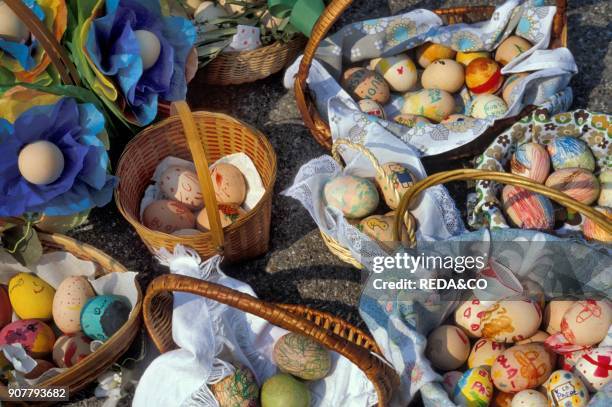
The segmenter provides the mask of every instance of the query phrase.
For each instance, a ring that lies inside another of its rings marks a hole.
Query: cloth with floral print
[[[531,115],[521,120],[499,135],[483,154],[476,158],[476,169],[506,172],[510,158],[518,145],[528,142],[533,142],[545,145],[556,137],[565,136],[576,137],[582,140],[589,146],[596,160],[596,175],[603,169],[612,169],[612,115],[589,112],[583,109],[551,115],[548,109],[536,109]],[[470,199],[474,199],[473,210],[469,212],[469,225],[473,227],[480,227],[486,225],[492,228],[508,228],[508,223],[502,211],[500,200],[501,186],[495,182],[487,181],[477,181],[476,186],[476,196]],[[569,214],[568,218],[564,224],[557,229],[557,233],[563,235],[578,232],[583,221],[581,214]]]

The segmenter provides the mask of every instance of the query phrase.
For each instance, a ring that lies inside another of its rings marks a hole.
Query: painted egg
[[[402,106],[401,113],[406,114],[412,114],[422,116],[434,121],[438,122],[446,118],[455,111],[455,101],[452,95],[445,91],[437,89],[425,89],[417,92],[404,95],[404,105]]]
[[[505,65],[532,47],[532,44],[528,41],[520,37],[516,36],[509,36],[500,44],[496,51],[495,56],[495,61],[499,62],[501,65]]]
[[[585,347],[587,348],[577,350],[570,352],[565,352],[560,355],[559,362],[558,364],[561,369],[565,370],[572,371],[574,367],[581,357],[588,353],[592,352],[593,348],[591,347]]]
[[[52,351],[55,340],[55,335],[53,331],[48,325],[41,321],[36,319],[28,319],[13,322],[5,326],[0,332],[0,345],[19,343],[31,357],[36,358],[43,357]]]
[[[218,205],[219,213],[222,229],[234,223],[246,214],[246,211],[237,205],[225,204],[227,205]],[[202,209],[199,213],[196,220],[196,225],[199,230],[205,232],[210,230],[210,221],[206,209]]]
[[[468,367],[471,368],[482,366],[492,366],[497,357],[507,348],[505,344],[496,342],[485,338],[477,340],[473,347],[468,358]]]
[[[204,204],[199,182],[196,173],[180,166],[171,166],[161,175],[160,182],[160,189],[166,198],[180,202],[191,210],[196,210],[202,208]]]
[[[53,363],[43,359],[35,359],[36,365],[34,369],[28,373],[24,375],[25,379],[33,380],[37,379],[45,373],[50,370],[56,367]]]
[[[585,218],[584,222],[582,226],[583,230],[583,233],[587,239],[601,242],[606,243],[612,243],[612,235],[589,218]],[[598,206],[593,208],[604,214],[608,221],[612,222],[612,208],[606,207],[602,207]]]
[[[470,343],[468,337],[460,328],[449,325],[442,325],[431,332],[427,339],[426,355],[434,367],[444,371],[455,370],[465,363],[470,353]]]
[[[211,168],[211,176],[216,197],[218,204],[231,204],[242,205],[242,204],[246,198],[247,186],[244,176],[240,170],[234,165],[224,163],[220,163]]]
[[[511,185],[503,187],[502,196],[504,211],[513,223],[520,228],[526,229],[549,230],[553,228],[554,224],[554,213],[553,206],[550,200],[545,197],[522,188]]]
[[[557,406],[578,407],[582,407],[587,405],[589,400],[589,393],[584,383],[578,378],[570,372],[563,370],[554,371],[545,385],[549,401],[549,405]]]
[[[5,286],[0,286],[0,329],[6,325],[11,322],[12,318],[13,309],[12,308],[7,290]]]
[[[510,165],[511,171],[514,174],[530,178],[540,184],[545,182],[550,172],[550,159],[545,147],[536,143],[525,143],[518,146],[512,157]]]
[[[360,230],[368,236],[378,242],[385,251],[389,252],[393,252],[398,249],[398,242],[393,239],[393,233],[394,217],[381,215],[372,215],[360,221]],[[402,224],[402,243],[405,247],[409,247],[409,242],[406,227]]]
[[[441,89],[451,93],[454,93],[458,91],[463,87],[465,75],[463,65],[451,59],[438,59],[427,66],[422,75],[421,82],[424,89]]]
[[[495,386],[500,390],[504,392],[518,392],[527,389],[534,389],[544,383],[552,371],[552,358],[550,354],[543,344],[535,343],[534,344],[516,345],[511,347],[498,356],[491,369],[491,375]]]
[[[455,60],[465,66],[469,65],[469,63],[475,59],[480,58],[490,58],[490,53],[486,52],[460,52],[460,51],[456,53],[456,55]]]
[[[548,401],[547,397],[538,391],[529,389],[528,390],[524,390],[517,393],[513,396],[512,401],[511,407],[548,407]]]
[[[143,70],[148,70],[156,64],[159,58],[161,51],[161,43],[158,37],[152,32],[145,30],[136,30],[134,33],[138,44],[143,66]]]
[[[158,200],[148,205],[144,211],[143,216],[143,224],[149,229],[170,234],[181,229],[194,228],[195,224],[195,216],[187,207],[179,202],[167,200]]]
[[[337,209],[341,210],[345,217],[352,219],[365,217],[372,213],[377,207],[379,203],[379,195],[373,182],[367,179],[349,175],[336,177],[328,182],[324,188],[324,196],[326,204]]]
[[[28,273],[18,273],[11,278],[8,285],[9,298],[14,311],[20,319],[37,319],[46,320],[52,318],[52,307],[55,290],[52,286],[34,274]]]
[[[574,373],[581,379],[591,392],[596,392],[602,389],[612,378],[612,347],[599,347],[583,355],[576,363],[574,369]]]
[[[456,386],[458,382],[463,375],[463,372],[457,371],[451,371],[444,373],[443,378],[442,385],[447,394],[452,397]]]
[[[95,296],[95,294],[88,280],[82,276],[74,276],[64,279],[58,287],[53,302],[53,319],[56,325],[63,333],[68,334],[76,333],[81,330],[80,321],[80,316],[81,310],[88,299]]]
[[[551,158],[553,169],[558,170],[566,168],[582,168],[592,172],[595,170],[595,159],[590,149],[585,142],[577,138],[568,136],[564,137],[555,137],[547,146],[547,150]]]
[[[125,297],[116,295],[102,295],[91,298],[84,306],[81,313],[81,324],[84,334],[95,340],[106,341],[127,322],[131,309],[129,302]]]
[[[503,78],[499,64],[491,59],[487,58],[478,58],[473,60],[472,60],[466,68],[465,75],[465,82],[470,91],[475,94],[493,94],[502,86]]]
[[[318,380],[327,376],[331,367],[331,356],[328,350],[311,338],[297,333],[289,333],[278,339],[274,346],[273,355],[274,362],[283,373],[288,373],[305,380]]]
[[[405,165],[398,163],[386,163],[380,167],[382,167],[384,175],[377,173],[375,180],[382,193],[383,196],[386,203],[390,209],[396,209],[398,206],[401,198],[406,191],[416,182],[416,178]]]
[[[374,72],[364,68],[352,68],[344,72],[342,79],[342,85],[356,100],[365,99],[371,99],[384,105],[388,102],[390,95],[390,90],[388,85],[382,76],[378,72]]]
[[[217,383],[210,385],[211,390],[219,404],[219,407],[242,407],[257,406],[259,398],[259,388],[255,377],[252,371],[248,368],[240,364],[236,363],[234,372]]]
[[[465,407],[487,406],[492,401],[494,389],[488,368],[478,367],[466,371],[459,380],[454,390],[453,400],[458,406]]]
[[[599,176],[600,188],[600,194],[597,203],[599,206],[612,207],[612,170],[603,170]]]
[[[453,59],[457,53],[452,49],[440,44],[432,43],[428,42],[423,44],[417,48],[416,53],[416,58],[418,62],[421,67],[426,68],[430,64],[435,61],[441,59]]]
[[[80,332],[72,334],[64,335],[56,340],[53,350],[53,359],[59,368],[68,368],[73,366],[91,354],[91,349],[90,347],[91,339],[86,336],[83,333]]]
[[[612,308],[609,302],[605,300],[582,300],[574,303],[565,313],[561,322],[561,331],[563,335],[571,344],[587,346],[594,345],[602,341],[606,336],[612,321]]]
[[[470,116],[481,119],[495,119],[503,117],[507,111],[507,107],[504,101],[496,95],[486,94],[481,94],[472,100],[469,111]]]
[[[475,299],[463,302],[456,310],[455,313],[455,321],[457,325],[465,329],[469,336],[474,337],[482,337],[482,324],[481,319],[484,315],[486,310],[487,310],[497,302],[493,301],[483,301]]]
[[[21,43],[26,41],[30,37],[30,33],[27,27],[9,6],[3,0],[0,4],[0,38],[13,42]]]
[[[376,71],[385,79],[391,90],[396,92],[405,93],[414,87],[417,81],[417,72],[416,67],[412,60],[405,54],[402,54],[391,57],[380,58],[375,66]]]
[[[596,177],[589,171],[579,168],[565,168],[553,172],[546,180],[545,185],[553,189],[557,190],[586,205],[589,205],[596,201],[600,191],[599,183]]]
[[[518,96],[518,85],[530,74],[526,73],[518,73],[509,76],[504,83],[502,93],[502,97],[505,102],[507,106],[511,106],[516,100]]]
[[[490,405],[490,407],[511,407],[511,405],[514,394],[510,393],[501,392],[497,390],[494,393],[494,397]]]
[[[358,105],[361,111],[369,115],[381,118],[382,119],[386,119],[386,115],[383,107],[377,102],[371,99],[363,99],[358,102]]]
[[[416,127],[424,123],[427,124],[432,124],[427,118],[421,116],[410,114],[400,114],[392,118],[395,122],[410,128]]]
[[[504,300],[500,301],[495,304],[485,312],[481,319],[482,327],[482,334],[484,338],[488,338],[500,342],[508,342],[512,343],[532,336],[537,332],[542,320],[542,314],[539,305],[534,301],[530,299],[524,299],[520,300]]]
[[[543,331],[537,331],[535,334],[528,338],[518,341],[517,344],[542,343],[544,343],[546,340],[550,335],[547,333]]]
[[[566,311],[574,304],[575,300],[565,299],[552,299],[547,305],[545,309],[543,320],[543,328],[551,335],[561,331],[561,321]]]
[[[52,183],[59,179],[64,169],[65,162],[62,151],[54,144],[48,141],[42,140],[27,145],[21,149],[18,158],[18,169],[24,179],[30,183],[37,185],[47,185]]]

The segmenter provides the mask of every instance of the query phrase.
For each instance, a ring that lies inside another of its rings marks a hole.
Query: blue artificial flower
[[[91,104],[78,104],[76,100],[71,98],[63,98],[54,104],[33,107],[23,113],[12,123],[0,118],[0,199],[0,216],[6,217],[22,215],[31,212],[44,213],[49,216],[58,216],[71,215],[98,206],[104,206],[111,200],[113,191],[118,179],[108,174],[109,158],[104,144],[98,136],[104,131],[104,116]],[[18,156],[24,146],[42,139],[55,144],[64,155],[64,168],[60,177],[49,185],[36,185],[29,182],[21,175],[18,165]]]
[[[34,51],[38,45],[38,41],[33,37],[23,43],[11,41],[0,37],[0,50],[5,52],[18,61],[24,70],[30,70],[34,68],[36,64],[36,62],[33,56]],[[21,0],[34,14],[40,21],[44,21],[45,17],[45,13],[35,0]]]

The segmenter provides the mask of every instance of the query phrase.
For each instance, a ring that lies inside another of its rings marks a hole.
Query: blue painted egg
[[[553,139],[547,146],[547,150],[551,158],[553,168],[556,170],[567,168],[582,168],[592,172],[595,170],[595,159],[590,149],[585,142],[577,138],[565,136]]]
[[[87,336],[95,340],[106,341],[125,324],[129,317],[131,309],[129,301],[125,297],[116,295],[101,295],[89,299],[82,308],[80,318],[82,330]]]

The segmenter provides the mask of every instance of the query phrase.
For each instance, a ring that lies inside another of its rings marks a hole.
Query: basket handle
[[[21,0],[5,0],[5,2],[33,34],[40,43],[56,68],[63,83],[69,85],[80,86],[80,79],[76,68],[69,57],[66,51],[51,32]]]
[[[519,186],[529,191],[543,195],[591,219],[608,233],[612,234],[612,223],[601,213],[594,209],[571,198],[567,195],[544,185],[539,184],[528,178],[508,173],[470,169],[458,169],[434,174],[418,182],[405,192],[401,200],[395,217],[393,233],[396,241],[400,235],[403,217],[408,231],[409,242],[413,248],[416,244],[416,231],[417,223],[413,216],[406,211],[412,200],[416,199],[418,195],[429,187],[454,181],[485,180],[500,182],[505,184]],[[400,215],[407,213],[405,217]]]
[[[219,207],[217,202],[205,149],[197,127],[191,111],[188,105],[185,101],[176,101],[172,103],[171,108],[177,114],[181,121],[186,139],[190,149],[202,191],[206,211],[208,215],[213,244],[217,249],[218,253],[223,253],[224,239],[224,235],[219,212]]]

